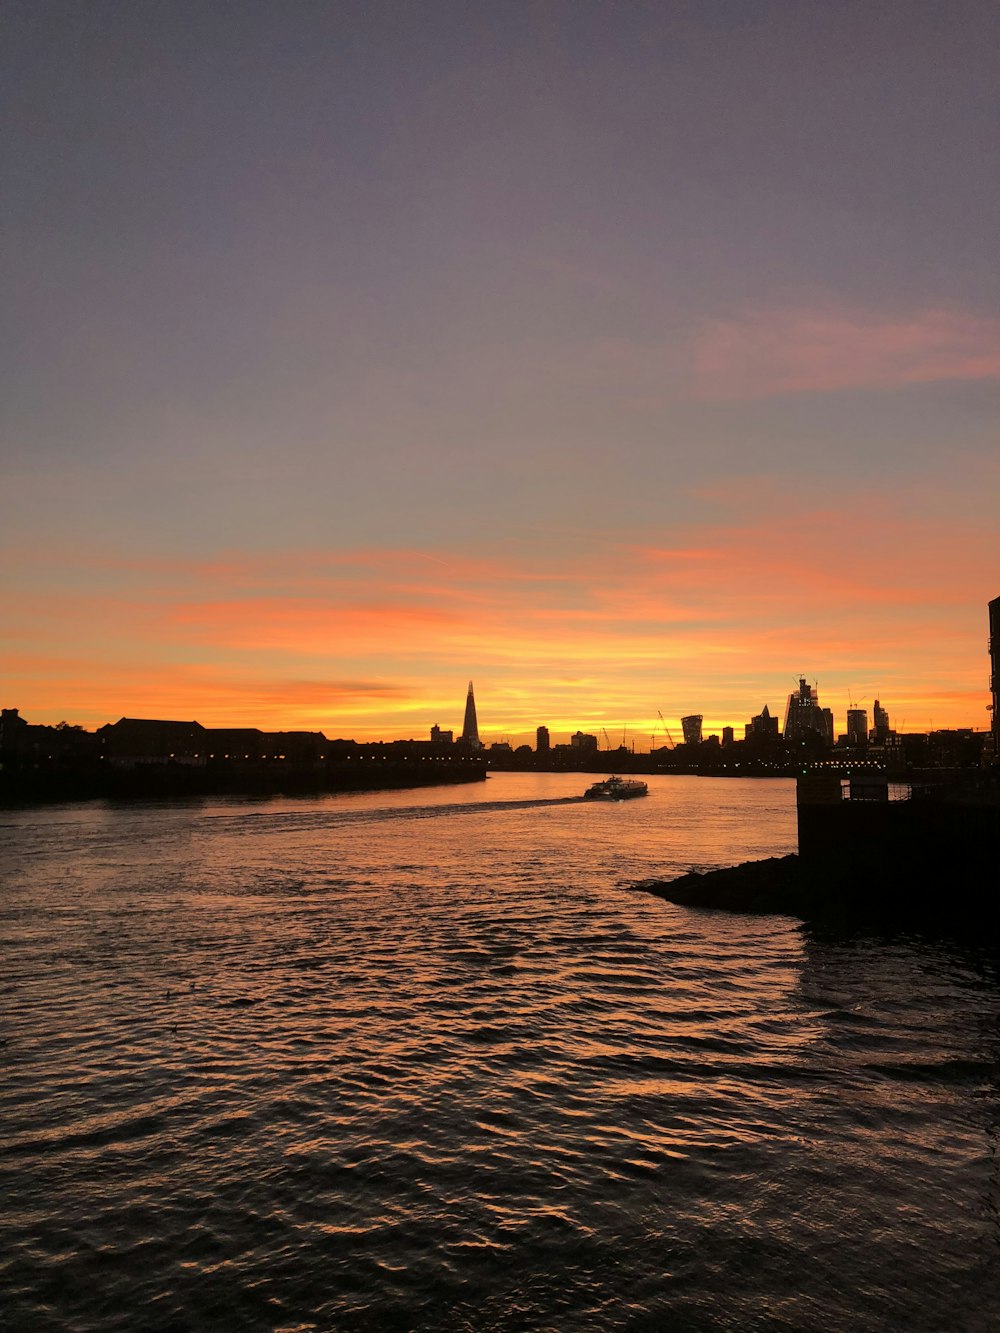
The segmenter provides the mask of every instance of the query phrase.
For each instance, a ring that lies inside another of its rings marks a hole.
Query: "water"
[[[795,811],[791,783],[653,777],[649,799],[620,804],[582,803],[580,775],[507,775],[466,787],[317,799],[0,812],[3,1065],[0,1099],[0,1294],[4,1329],[373,1329],[988,1330],[1000,1320],[997,1136],[1000,989],[990,957],[915,941],[819,941],[785,918],[741,918],[690,911],[625,890],[629,881],[792,850]]]

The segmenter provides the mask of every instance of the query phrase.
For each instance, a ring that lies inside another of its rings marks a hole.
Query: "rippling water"
[[[0,1089],[0,1291],[8,1329],[817,1329],[988,1330],[1000,1320],[997,1135],[1000,992],[992,959],[918,941],[821,941],[784,918],[741,918],[694,912],[625,891],[630,880],[793,850],[794,808],[791,783],[652,778],[649,799],[614,806],[582,803],[580,775],[495,775],[485,785],[322,799],[1,812],[3,1080]]]

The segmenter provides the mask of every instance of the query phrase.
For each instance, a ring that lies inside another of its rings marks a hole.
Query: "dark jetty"
[[[941,894],[925,884],[873,876],[860,868],[848,873],[831,865],[822,868],[811,866],[796,854],[702,872],[692,871],[672,881],[647,880],[631,886],[635,891],[648,893],[682,906],[750,915],[778,914],[794,917],[812,927],[845,931],[868,929],[880,932],[908,929],[925,931],[942,923]],[[947,911],[951,933],[965,933],[951,902]]]
[[[648,880],[629,886],[633,891],[646,893],[685,907],[754,915],[778,914],[793,917],[814,929],[843,933],[872,932],[884,935],[905,932],[993,941],[1000,940],[1000,909],[996,887],[978,878],[941,876],[937,871],[928,875],[899,877],[874,875],[858,869],[849,874],[832,866],[819,871],[794,854],[703,872],[692,871],[671,881]]]
[[[634,891],[648,893],[679,905],[752,914],[781,914],[804,917],[807,878],[796,854],[703,872],[693,871],[671,881],[651,879],[630,886]]]
[[[811,926],[849,930],[916,931],[938,935],[1000,937],[1000,795],[994,775],[979,775],[975,781],[942,778],[930,783],[890,783],[886,778],[848,781],[826,774],[801,777],[797,785],[798,854],[703,872],[693,871],[671,881],[647,880],[631,887],[683,906],[750,914],[782,914],[796,917]]]

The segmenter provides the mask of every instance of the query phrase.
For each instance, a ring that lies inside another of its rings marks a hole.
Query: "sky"
[[[8,1],[2,57],[5,315],[0,373],[0,701],[33,722],[101,724],[124,714],[381,739],[427,735],[432,724],[459,729],[471,677],[484,740],[528,741],[541,723],[559,740],[578,728],[646,748],[659,723],[700,711],[708,733],[783,704],[804,674],[844,730],[846,706],[881,699],[899,729],[988,725],[987,600],[1000,594],[1000,296],[996,258],[1000,193],[1000,11],[991,0],[619,0],[392,0]]]

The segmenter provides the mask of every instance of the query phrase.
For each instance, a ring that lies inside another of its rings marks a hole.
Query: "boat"
[[[584,794],[584,799],[618,801],[648,795],[648,785],[644,782],[633,779],[624,779],[617,776],[611,776],[592,785]]]

